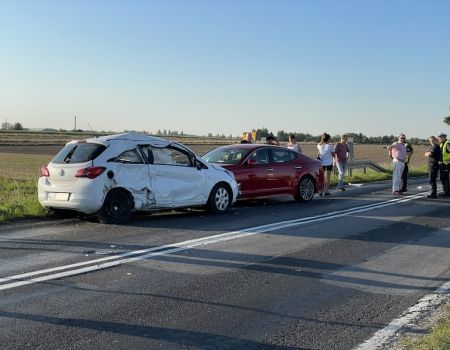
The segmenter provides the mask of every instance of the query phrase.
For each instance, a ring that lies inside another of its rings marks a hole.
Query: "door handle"
[[[270,169],[266,169],[267,172],[275,170],[272,168],[268,168]]]
[[[302,166],[295,166],[297,167],[293,167],[296,169],[302,169]]]

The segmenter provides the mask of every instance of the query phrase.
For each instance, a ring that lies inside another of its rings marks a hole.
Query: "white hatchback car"
[[[133,210],[150,211],[171,208],[203,206],[215,213],[225,212],[236,200],[238,193],[238,186],[232,173],[220,167],[201,160],[187,147],[178,143],[137,133],[127,133],[69,142],[46,166],[41,167],[38,185],[38,197],[41,204],[56,211],[63,209],[75,210],[87,214],[96,214],[102,223],[124,223],[129,220]]]

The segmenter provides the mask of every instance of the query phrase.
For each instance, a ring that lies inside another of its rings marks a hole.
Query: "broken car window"
[[[152,148],[154,160],[154,164],[168,165],[187,166],[193,166],[193,161],[192,157],[183,151],[173,147],[170,146],[162,148]]]
[[[114,162],[127,163],[141,164],[143,161],[137,149],[132,149],[134,150],[129,150],[124,152],[118,156],[113,159]]]

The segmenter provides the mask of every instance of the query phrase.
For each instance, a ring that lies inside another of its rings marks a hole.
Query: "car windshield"
[[[249,149],[233,148],[219,148],[214,150],[213,150],[203,156],[202,155],[202,159],[208,162],[212,163],[235,164],[239,163],[243,159],[244,159],[249,152]]]
[[[72,143],[67,145],[52,159],[52,163],[58,164],[79,163],[84,163],[92,160],[99,156],[106,148],[106,146],[100,144],[94,143]]]

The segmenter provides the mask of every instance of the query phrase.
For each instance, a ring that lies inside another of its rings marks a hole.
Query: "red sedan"
[[[296,200],[306,202],[313,199],[314,194],[322,190],[323,184],[323,170],[320,161],[313,159],[294,151],[281,147],[262,144],[235,144],[217,148],[201,157],[208,162],[217,164],[233,172],[240,187],[240,198],[247,198],[286,194],[293,195]]]

